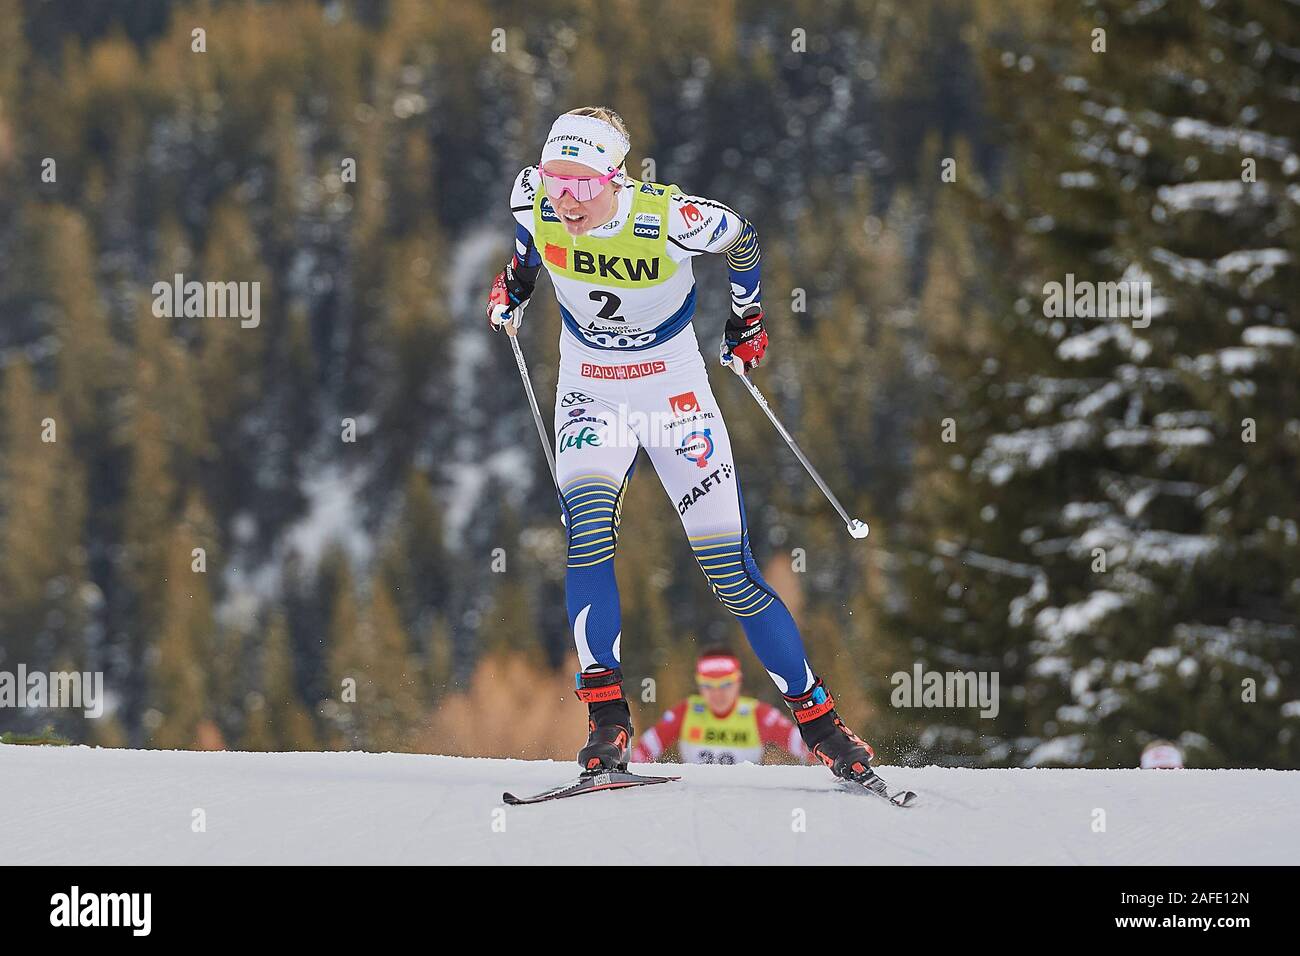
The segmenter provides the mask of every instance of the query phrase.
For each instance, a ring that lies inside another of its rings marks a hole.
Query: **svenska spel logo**
[[[669,397],[669,404],[674,416],[682,417],[699,411],[699,404],[693,391]]]

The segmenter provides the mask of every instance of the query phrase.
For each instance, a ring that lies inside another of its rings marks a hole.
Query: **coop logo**
[[[635,215],[633,232],[635,236],[650,239],[659,239],[661,230],[661,215],[649,213],[639,213]]]
[[[678,455],[685,458],[695,464],[700,468],[706,467],[709,458],[713,455],[715,448],[710,429],[692,431],[683,440],[681,446],[675,451]]]
[[[732,477],[733,470],[729,464],[723,464],[720,468],[716,469],[707,476],[698,484],[692,487],[678,502],[679,515],[684,515],[693,505],[696,501],[705,496],[725,481]]]
[[[560,219],[548,198],[542,198],[540,205],[540,215],[543,222],[559,222]]]
[[[657,334],[653,332],[641,333],[632,329],[612,334],[590,328],[574,325],[568,327],[574,330],[588,342],[605,349],[633,349],[643,347],[653,342]]]
[[[571,407],[575,405],[594,403],[594,399],[581,392],[576,391],[572,391],[565,394],[561,400],[561,407]]]
[[[134,936],[141,937],[151,935],[152,893],[82,893],[77,885],[73,885],[69,893],[56,893],[51,898],[50,926],[58,928],[102,927],[130,928]]]
[[[1152,304],[1152,289],[1150,281],[1128,281],[1108,282],[1076,281],[1073,273],[1067,273],[1064,283],[1052,281],[1043,285],[1043,315],[1048,318],[1094,318],[1103,319],[1130,318],[1132,328],[1146,328],[1150,324]]]
[[[0,708],[32,709],[80,709],[86,718],[99,718],[104,709],[103,672],[54,672],[28,671],[25,664],[18,664],[16,672],[0,671]]]
[[[911,672],[899,671],[891,675],[890,681],[894,688],[889,699],[894,708],[945,708],[949,709],[980,708],[980,717],[995,718],[999,712],[999,672],[926,671],[918,661]]]
[[[669,405],[674,417],[683,417],[698,412],[701,408],[693,390],[688,392],[668,397]]]
[[[171,282],[159,281],[154,283],[151,290],[154,296],[152,311],[157,318],[239,318],[241,328],[256,328],[260,323],[260,281],[247,282],[185,281],[183,274],[176,273]]]
[[[640,188],[640,192],[658,196],[662,196],[665,192],[665,188],[648,182],[642,184]]]

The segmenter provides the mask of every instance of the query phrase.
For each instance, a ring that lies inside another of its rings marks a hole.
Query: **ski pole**
[[[870,527],[864,522],[855,518],[851,518],[799,447],[793,438],[774,414],[767,401],[747,375],[743,374],[739,376],[751,394],[809,474],[846,524],[847,529],[851,536],[859,539],[867,537]]]
[[[525,359],[517,339],[517,329],[507,323],[506,329],[525,391],[528,399],[534,422],[548,463],[550,474],[558,492],[559,490],[555,461],[549,437],[543,422]]]

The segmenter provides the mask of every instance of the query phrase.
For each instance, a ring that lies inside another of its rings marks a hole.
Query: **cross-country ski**
[[[530,796],[519,797],[508,791],[502,793],[502,802],[514,806],[532,804],[598,792],[619,790],[673,782],[681,778],[673,776],[648,776],[616,770],[584,771],[575,781],[552,788]]]

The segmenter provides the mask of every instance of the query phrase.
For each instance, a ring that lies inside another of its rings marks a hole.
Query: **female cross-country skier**
[[[741,376],[759,365],[768,343],[760,297],[760,256],[757,234],[750,223],[720,202],[681,193],[678,186],[636,181],[624,169],[631,138],[620,116],[607,108],[587,107],[558,116],[546,139],[538,165],[523,168],[514,182],[511,204],[516,223],[515,255],[494,281],[487,308],[490,326],[516,331],[542,265],[550,274],[563,320],[555,413],[556,474],[567,531],[566,604],[579,659],[578,697],[589,706],[588,738],[577,759],[587,772],[626,769],[633,729],[620,671],[621,613],[613,562],[622,504],[638,448],[645,447],[715,594],[740,623],[756,654],[785,698],[808,749],[838,777],[873,784],[872,749],[843,724],[832,697],[807,662],[799,630],[785,604],[764,580],[752,556],[740,485],[725,424],[714,398],[692,325],[697,299],[691,259],[705,253],[726,254],[733,306],[721,343],[721,361]]]

